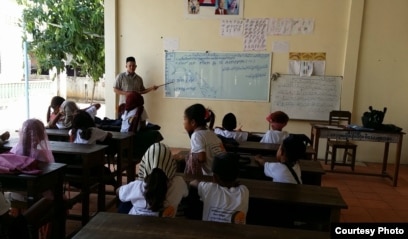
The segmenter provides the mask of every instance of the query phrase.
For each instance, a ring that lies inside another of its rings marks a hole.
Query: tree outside
[[[78,70],[83,74],[87,75],[93,79],[94,85],[91,98],[93,99],[95,84],[103,76],[105,69],[104,56],[105,58],[104,43],[104,11],[103,0],[17,0],[18,3],[24,7],[21,25],[25,30],[25,38],[28,42],[28,51],[35,56],[39,69],[51,69],[55,67],[57,71],[57,78],[61,71],[72,68]]]

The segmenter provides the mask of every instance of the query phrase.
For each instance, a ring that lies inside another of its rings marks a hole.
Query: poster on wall
[[[196,18],[201,19],[205,18],[212,19],[226,19],[243,18],[244,0],[185,0],[186,5],[185,6],[185,12],[186,18],[194,19]]]
[[[289,52],[289,57],[288,74],[294,75],[305,76],[321,76],[325,75],[326,52]]]

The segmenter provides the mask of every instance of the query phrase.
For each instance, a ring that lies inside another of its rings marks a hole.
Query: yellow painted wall
[[[361,36],[362,36],[358,64],[358,71],[356,83],[356,88],[353,113],[357,116],[361,116],[364,111],[371,105],[377,109],[388,108],[384,121],[387,124],[394,124],[403,128],[405,132],[408,132],[408,112],[406,108],[408,101],[408,27],[408,16],[406,13],[408,9],[408,1],[404,0],[393,0],[389,1],[375,0],[369,0],[365,2],[364,19],[364,25]],[[383,152],[383,146],[359,142],[358,157],[365,158],[368,160],[376,160]],[[408,163],[407,154],[408,138],[405,137],[403,146],[402,163]],[[390,147],[392,154],[395,147]]]
[[[315,18],[315,29],[312,35],[267,36],[267,50],[272,51],[272,41],[289,41],[290,51],[307,52],[327,52],[326,75],[344,75],[341,104],[343,109],[353,111],[355,123],[360,123],[360,117],[370,104],[376,107],[389,106],[389,111],[385,120],[407,128],[399,102],[403,102],[402,89],[408,85],[405,81],[402,65],[407,62],[406,45],[408,33],[406,28],[408,19],[402,10],[407,9],[408,0],[373,0],[367,1],[359,0],[245,0],[244,18]],[[243,51],[242,38],[221,37],[219,33],[220,19],[186,19],[184,9],[186,0],[156,1],[128,0],[107,0],[105,6],[106,62],[107,66],[106,79],[106,100],[108,116],[113,117],[116,98],[113,92],[114,76],[124,70],[125,58],[131,55],[136,57],[138,66],[137,71],[144,79],[145,86],[164,83],[164,61],[163,38],[168,37],[179,38],[179,51]],[[174,99],[164,98],[163,88],[145,95],[145,106],[152,122],[161,125],[165,143],[173,147],[189,147],[189,139],[182,125],[184,109],[190,105],[198,102],[213,109],[217,116],[216,125],[220,125],[224,114],[232,112],[236,115],[244,130],[257,131],[265,131],[269,128],[265,118],[270,111],[270,103]],[[288,53],[273,53],[272,72],[286,73]],[[378,154],[370,152],[371,148],[379,146],[374,144],[363,144],[358,150],[358,160],[369,161],[379,161]],[[291,120],[286,129],[290,132],[310,134],[310,122]],[[398,101],[397,96],[391,97],[383,89],[396,90],[401,93]],[[388,9],[386,14],[379,14],[383,9]],[[390,28],[398,24],[396,31]],[[382,73],[373,73],[373,69]],[[389,84],[392,80],[396,85]],[[392,34],[391,39],[386,36]],[[380,83],[373,84],[373,80]]]

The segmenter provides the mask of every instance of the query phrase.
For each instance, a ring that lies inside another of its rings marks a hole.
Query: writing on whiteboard
[[[170,82],[175,82],[165,86],[165,97],[188,98],[215,99],[232,100],[269,101],[270,77],[271,53],[217,53],[195,52],[166,52],[165,61],[165,83]]]
[[[293,75],[283,75],[273,82],[272,81],[271,100],[272,104],[271,111],[281,110],[285,112],[293,119],[318,120],[328,120],[330,111],[340,109],[341,85],[341,77],[318,76],[306,77],[301,77]]]

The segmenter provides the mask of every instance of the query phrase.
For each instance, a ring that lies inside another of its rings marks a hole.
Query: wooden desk
[[[263,143],[257,142],[248,141],[240,143],[237,147],[231,146],[226,145],[226,150],[229,152],[245,153],[254,154],[270,155],[275,156],[277,151],[278,151],[280,144]],[[312,155],[316,153],[312,146],[308,146],[306,152],[306,154],[312,158]]]
[[[105,163],[104,156],[104,151],[107,146],[105,145],[99,145],[77,144],[68,142],[54,141],[50,141],[50,147],[56,161],[68,164],[68,168],[73,166],[68,158],[74,159],[75,156],[80,156],[82,172],[80,182],[82,186],[81,194],[82,212],[81,221],[84,226],[89,220],[89,207],[91,186],[93,184],[91,176],[91,169],[98,168],[97,179],[100,182],[103,176],[103,168]],[[105,184],[98,183],[98,211],[105,211]],[[18,142],[18,138],[12,138],[7,143],[0,147],[9,151]],[[65,175],[67,179],[73,179],[69,175]],[[64,160],[60,161],[62,157]]]
[[[364,174],[366,175],[373,175],[387,177],[391,179],[393,186],[397,186],[398,176],[399,170],[403,136],[405,133],[401,132],[397,133],[380,131],[359,130],[355,130],[350,128],[342,127],[344,128],[327,127],[327,125],[317,124],[311,124],[311,138],[315,152],[314,156],[314,160],[318,159],[317,158],[319,145],[319,140],[323,138],[339,139],[344,140],[358,141],[381,142],[385,144],[382,169],[380,174]],[[395,164],[394,175],[387,174],[387,168],[389,149],[389,143],[396,143],[396,152],[394,166]],[[363,174],[365,173],[358,173]]]
[[[331,223],[340,221],[340,213],[341,209],[347,209],[348,207],[337,188],[314,186],[316,185],[305,185],[278,183],[256,180],[244,179],[240,178],[239,182],[247,187],[249,191],[249,208],[247,216],[247,224],[279,226],[293,226],[293,222],[305,222],[309,224],[318,225],[320,230],[329,230],[330,224]],[[185,181],[188,183],[196,177],[185,175],[177,174],[184,177]],[[203,181],[212,181],[212,177],[205,176],[198,178]],[[189,197],[194,197],[191,189]]]
[[[316,185],[321,186],[322,176],[325,172],[319,161],[307,160],[300,160],[299,162],[301,170],[301,178],[303,184],[312,185]],[[244,158],[249,160],[249,163],[245,164],[240,164],[241,168],[240,177],[243,178],[272,181],[272,179],[264,175],[264,169],[259,163],[255,161],[255,157],[251,156],[245,157]],[[276,162],[276,158],[272,157],[262,157],[268,162]]]
[[[122,173],[125,169],[128,177],[127,182],[133,181],[135,177],[134,172],[135,172],[134,168],[132,171],[132,163],[133,153],[132,149],[134,132],[124,132],[106,131],[112,134],[112,139],[115,144],[115,148],[118,150],[117,155],[117,164],[116,177],[120,187],[122,183]],[[50,140],[69,141],[69,133],[68,135],[69,130],[65,129],[46,129],[46,132]]]
[[[48,190],[52,190],[54,197],[54,203],[55,211],[52,222],[53,226],[53,238],[65,238],[65,231],[66,213],[63,201],[63,179],[66,166],[65,164],[57,163],[40,163],[39,167],[42,171],[39,175],[16,174],[0,174],[0,179],[3,189],[14,191],[23,191],[27,192],[27,203],[29,208],[42,197],[42,193]]]
[[[108,239],[112,238],[131,239],[138,237],[146,239],[155,239],[162,238],[173,239],[186,238],[209,239],[223,238],[260,239],[318,239],[329,238],[329,234],[322,232],[300,230],[250,225],[242,225],[189,220],[178,218],[164,218],[144,216],[140,216],[102,212],[97,215],[72,238],[77,239]]]

